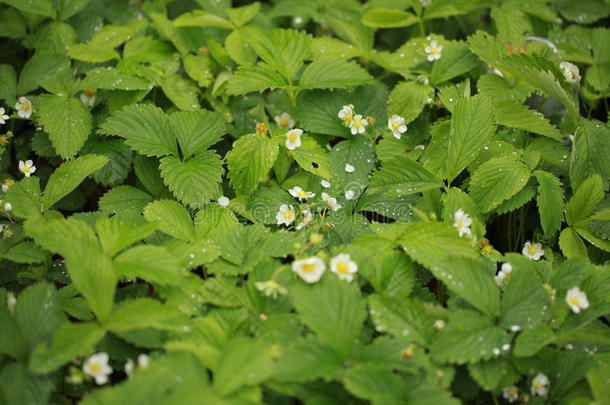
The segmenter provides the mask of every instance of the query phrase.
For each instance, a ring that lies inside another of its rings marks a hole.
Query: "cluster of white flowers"
[[[128,358],[125,364],[125,368],[124,369],[126,374],[130,377],[133,375],[134,371],[144,371],[149,368],[150,363],[150,359],[148,355],[144,354],[139,354],[137,360],[137,369],[135,362],[130,358]]]
[[[295,127],[296,122],[291,116],[288,112],[283,112],[279,115],[275,115],[274,119],[277,125],[283,128],[291,129]]]
[[[504,283],[507,277],[511,274],[513,269],[511,264],[509,263],[503,263],[501,267],[501,269],[495,277],[495,281],[498,286],[502,286]]]
[[[336,198],[332,197],[331,197],[326,193],[322,192],[321,195],[322,199],[326,204],[332,211],[336,211],[341,208],[342,208],[342,205],[338,203]]]
[[[291,266],[292,271],[294,272],[307,283],[315,283],[319,281],[326,269],[326,265],[323,260],[315,256],[308,258],[294,261]],[[358,265],[351,258],[349,254],[342,253],[330,259],[330,264],[331,272],[335,273],[340,279],[350,282],[354,279],[354,275],[358,270]]]
[[[18,116],[25,119],[29,119],[32,113],[32,103],[25,97],[20,97],[18,101],[15,106],[15,108],[17,111]]]
[[[535,243],[533,244],[529,241],[524,244],[524,246],[522,250],[522,254],[531,259],[535,261],[538,261],[544,254],[545,253],[542,247],[541,243]]]
[[[543,396],[547,395],[550,382],[547,376],[542,373],[538,373],[532,381],[531,389],[531,393],[534,395]]]
[[[575,65],[569,62],[560,62],[560,67],[565,78],[566,82],[573,84],[578,83],[581,79],[579,68]]]
[[[351,104],[347,105],[344,105],[338,113],[338,117],[344,122],[344,125],[349,127],[351,132],[353,135],[365,133],[367,127],[370,123],[370,119],[364,117],[360,114],[356,114],[354,106]]]
[[[589,308],[589,303],[588,298],[585,292],[581,291],[577,285],[567,291],[566,296],[566,303],[574,313],[578,313],[582,310]]]
[[[518,400],[519,396],[519,392],[518,388],[514,385],[512,385],[503,388],[503,397],[510,403],[512,403]]]
[[[388,119],[388,127],[396,139],[400,139],[402,134],[406,132],[408,128],[405,122],[405,118],[395,114]]]
[[[432,40],[424,49],[424,50],[427,55],[427,60],[432,62],[436,60],[439,60],[442,56],[442,54],[443,46],[438,44],[437,40]]]
[[[460,237],[464,235],[471,237],[472,235],[470,227],[472,224],[472,218],[461,209],[458,209],[454,215],[454,222],[453,226],[457,229]]]

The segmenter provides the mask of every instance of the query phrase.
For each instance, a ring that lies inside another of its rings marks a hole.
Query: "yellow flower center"
[[[24,166],[22,170],[23,173],[29,173],[31,172],[31,168],[28,166]]]
[[[346,114],[342,119],[347,122],[351,121],[353,117],[352,114]]]
[[[542,384],[538,381],[534,382],[534,387],[537,391],[538,390],[542,388]]]
[[[353,126],[357,128],[359,128],[363,126],[361,121],[360,120],[357,120],[353,121]]]
[[[296,194],[301,197],[304,197],[308,194],[303,190],[301,190]]]
[[[292,218],[293,214],[292,210],[288,210],[283,213],[283,217],[286,219],[288,219]]]
[[[13,180],[9,179],[8,179],[4,181],[3,185],[9,186],[10,187],[14,185],[16,183]]]
[[[483,251],[484,253],[489,254],[493,252],[493,248],[491,246],[487,245],[488,246],[483,247]]]
[[[298,138],[298,136],[294,134],[290,134],[288,138],[290,142],[294,143],[297,142]]]
[[[5,136],[0,136],[0,145],[7,145],[9,142],[7,137]]]
[[[536,254],[537,252],[537,248],[534,246],[530,246],[528,249],[528,253],[532,255]]]
[[[396,129],[394,130],[398,129],[399,125],[397,122],[394,122],[392,125],[393,129]]]
[[[438,49],[439,48],[433,47],[431,49],[431,54],[436,54],[440,53]]]
[[[287,119],[280,119],[279,121],[279,125],[282,127],[288,127],[289,125],[289,123]]]
[[[463,221],[459,220],[457,221],[456,222],[456,227],[458,228],[462,228],[464,225]]]
[[[579,304],[579,300],[578,297],[574,296],[572,296],[569,300],[572,305],[577,305]]]
[[[97,373],[99,373],[100,372],[102,367],[101,366],[99,363],[93,363],[90,367],[92,372]]]
[[[337,266],[337,271],[342,274],[346,274],[349,272],[348,268],[348,264],[345,262],[340,262]]]
[[[307,273],[312,272],[315,270],[315,265],[313,264],[307,263],[302,265],[302,271]]]
[[[24,103],[21,105],[21,109],[24,111],[28,111],[30,110],[30,106],[29,103]]]

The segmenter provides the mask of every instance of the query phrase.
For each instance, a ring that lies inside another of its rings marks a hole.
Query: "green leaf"
[[[540,324],[532,329],[521,332],[516,338],[513,352],[516,357],[529,357],[533,356],[541,350],[545,346],[555,341],[556,337],[552,329],[545,324]]]
[[[231,95],[240,95],[252,92],[262,92],[269,89],[272,90],[285,87],[287,84],[284,78],[270,66],[264,63],[260,63],[255,66],[240,66],[235,74],[231,78],[227,87],[227,93]]]
[[[389,114],[396,114],[405,118],[405,123],[409,123],[418,117],[425,107],[429,98],[432,96],[432,87],[420,84],[415,81],[409,81],[407,82],[401,82],[393,88],[390,94],[388,102],[389,104],[388,109]]]
[[[130,222],[143,222],[142,212],[145,206],[153,200],[150,195],[143,191],[131,186],[118,186],[105,193],[100,199],[98,203],[99,209],[108,213],[113,214],[119,219]]]
[[[515,325],[524,330],[530,329],[550,319],[552,315],[550,308],[551,304],[548,294],[543,287],[542,280],[536,272],[531,272],[529,268],[523,267],[519,267],[518,263],[511,263],[513,266],[513,270],[505,283],[507,283],[506,288],[501,305],[501,325],[507,329]]]
[[[51,175],[45,189],[42,201],[44,210],[47,210],[62,198],[73,190],[88,176],[100,169],[108,163],[108,159],[104,156],[89,154],[64,163]]]
[[[318,283],[309,286],[304,283],[296,283],[293,288],[294,305],[301,319],[311,330],[315,332],[319,339],[327,344],[345,359],[350,355],[360,334],[365,317],[365,304],[358,286],[354,283],[347,283],[341,280],[333,274],[328,274]]]
[[[21,71],[17,88],[17,95],[25,94],[38,88],[40,80],[48,76],[52,76],[61,72],[69,69],[70,63],[69,58],[63,55],[47,52],[37,52],[26,62]]]
[[[476,60],[474,55],[469,50],[468,45],[464,42],[458,42],[454,43],[450,43],[444,47],[441,58],[433,63],[430,79],[431,83],[437,86],[442,83],[468,72],[476,66]]]
[[[374,404],[399,404],[404,396],[406,388],[404,381],[401,377],[386,367],[376,365],[360,364],[346,370],[344,378],[344,383],[347,389],[356,396],[363,399],[369,400]]]
[[[534,90],[531,86],[524,83],[520,83],[513,85],[506,80],[506,79],[495,74],[486,74],[479,77],[477,84],[480,93],[495,100],[511,100],[521,104]]]
[[[306,135],[301,137],[301,146],[293,150],[288,150],[288,154],[292,156],[299,166],[304,170],[314,174],[323,178],[327,178],[331,177],[329,156],[322,146],[319,144],[312,138]]]
[[[390,195],[400,195],[416,193],[441,187],[442,183],[437,177],[414,160],[403,157],[397,157],[384,163],[381,169],[374,173],[370,181],[369,188],[369,192],[384,192]]]
[[[151,235],[156,229],[156,223],[143,224],[141,225],[121,221],[115,217],[100,219],[94,224],[102,247],[108,255],[113,256],[127,247]]]
[[[569,259],[581,257],[588,257],[586,246],[580,237],[575,229],[571,227],[567,227],[561,231],[559,238],[559,245],[563,254]]]
[[[367,26],[375,28],[389,28],[406,27],[416,23],[420,19],[412,13],[406,11],[386,8],[370,8],[362,17],[362,23]]]
[[[479,256],[472,247],[470,241],[466,238],[460,238],[457,231],[453,226],[439,222],[423,222],[406,225],[398,241],[408,255],[418,262],[430,268],[433,266],[445,263],[450,263],[455,257],[476,258]]]
[[[314,380],[320,378],[332,378],[335,373],[343,368],[343,359],[330,347],[313,339],[305,339],[297,342],[286,349],[276,363],[276,375],[279,380],[290,382],[302,382]]]
[[[586,377],[594,397],[598,403],[610,402],[610,388],[607,383],[610,378],[610,365],[606,364],[601,365],[588,371]]]
[[[205,110],[199,110],[192,112],[177,112],[169,116],[169,121],[179,143],[182,154],[185,158],[202,153],[211,146],[220,140],[222,136],[226,133],[226,126],[224,121],[221,116],[217,113]]]
[[[431,339],[433,332],[432,328],[433,320],[426,312],[420,300],[412,299],[405,299],[397,300],[378,294],[371,294],[368,299],[370,314],[376,330],[381,333],[389,333],[398,338],[403,338],[407,337],[416,342],[427,344]]]
[[[595,174],[600,175],[606,188],[610,177],[610,163],[606,151],[610,150],[610,127],[601,122],[582,119],[580,121],[581,126],[577,129],[572,149],[570,171],[571,186],[575,191],[590,176]]]
[[[213,83],[214,78],[213,67],[214,69],[213,61],[209,55],[195,55],[189,54],[184,56],[183,61],[183,66],[188,75],[197,82],[200,87],[207,87]]]
[[[272,376],[274,372],[274,348],[263,340],[254,340],[243,337],[236,337],[225,344],[221,353],[219,362],[215,370],[215,374],[214,385],[215,391],[222,395],[228,395],[235,392],[242,387],[255,385],[260,383]]]
[[[175,139],[172,135],[171,127],[167,118],[161,109],[149,104],[136,104],[127,106],[110,116],[101,126],[99,132],[103,134],[120,136],[126,140],[126,144],[135,150],[147,156],[154,156],[177,155],[177,148]]]
[[[172,23],[177,27],[213,27],[229,29],[234,29],[233,25],[226,19],[214,14],[201,10],[195,10],[183,14],[176,18]]]
[[[505,359],[497,359],[478,363],[472,363],[468,364],[468,370],[473,378],[481,387],[487,391],[492,391],[497,388],[500,383],[501,382],[506,379],[507,375],[517,375],[516,372],[510,364]]]
[[[526,165],[508,157],[498,157],[489,160],[481,165],[472,175],[469,190],[470,195],[484,213],[492,210],[501,203],[514,195],[523,188],[529,179],[530,175],[530,171]]]
[[[374,167],[375,161],[375,156],[373,147],[369,139],[361,135],[357,135],[347,140],[342,141],[336,144],[329,153],[329,157],[331,164],[332,182],[334,188],[344,191],[348,189],[355,192],[356,199],[365,188],[368,181],[369,174]],[[348,172],[345,170],[347,163],[355,168],[353,172]]]
[[[163,286],[179,285],[183,282],[187,280],[187,272],[183,269],[178,260],[169,249],[163,246],[143,245],[138,245],[117,255],[114,260],[114,265],[118,274],[133,279],[137,278]]]
[[[65,320],[60,301],[57,291],[53,285],[41,282],[33,285],[24,290],[20,295],[15,306],[15,318],[21,334],[30,350],[40,343],[46,341]]]
[[[494,324],[490,319],[482,316],[477,311],[458,310],[450,314],[447,328],[432,345],[430,349],[432,360],[443,363],[465,364],[490,359],[494,357],[493,349],[500,350],[503,345],[508,342],[508,334]]]
[[[160,165],[161,175],[166,185],[180,201],[192,207],[199,207],[204,204],[208,203],[210,199],[217,197],[220,193],[220,185],[222,174],[222,163],[220,158],[214,151],[206,151],[186,161],[182,161],[175,157],[169,156],[162,158]]]
[[[446,177],[450,182],[454,180],[462,170],[474,161],[485,143],[489,141],[495,130],[493,123],[494,112],[492,103],[489,99],[483,96],[479,95],[458,100],[454,107],[449,138],[447,159],[445,165]]]
[[[108,317],[103,325],[108,330],[119,333],[133,330],[150,328],[163,330],[178,331],[186,324],[188,320],[187,316],[176,308],[168,304],[164,304],[159,301],[149,298],[138,298],[125,302]]]
[[[560,228],[563,218],[563,211],[565,206],[563,189],[560,180],[552,174],[548,172],[537,170],[534,173],[539,184],[537,200],[542,226],[544,233],[547,237],[553,237]]]
[[[356,63],[332,57],[323,57],[317,59],[306,67],[301,76],[299,82],[299,87],[303,89],[345,88],[362,85],[372,82],[373,78],[366,70]]]
[[[48,257],[47,253],[32,242],[25,241],[17,244],[11,247],[7,252],[2,254],[1,257],[17,263],[28,263],[28,264],[44,262]]]
[[[53,388],[53,384],[48,376],[35,376],[21,363],[13,362],[4,366],[0,373],[0,388],[3,394],[3,401],[8,404],[20,404],[24,403],[42,405],[49,403],[49,398]]]
[[[42,344],[36,347],[30,358],[30,368],[37,373],[48,373],[53,371],[72,360],[91,351],[96,344],[104,337],[105,331],[94,323],[65,323],[54,333],[52,344],[48,346]]]
[[[60,0],[58,4],[58,15],[59,19],[64,20],[68,19],[82,10],[87,6],[90,0]]]
[[[85,78],[79,83],[79,89],[97,89],[120,90],[125,90],[129,91],[150,89],[150,83],[144,79],[128,74],[122,72],[112,67],[99,67],[88,71]]]
[[[16,98],[17,94],[17,86],[16,75],[15,70],[13,66],[8,64],[0,64],[0,100],[4,100],[8,105],[13,104]]]
[[[597,174],[588,178],[580,185],[574,194],[566,205],[566,220],[569,226],[581,226],[586,227],[590,220],[589,218],[593,213],[598,205],[604,197],[604,190],[602,180]]]
[[[105,44],[89,42],[91,43],[87,43],[77,44],[70,47],[68,51],[70,58],[85,62],[98,63],[106,62],[115,59],[120,59],[119,54],[111,47]]]
[[[193,240],[195,235],[193,222],[186,208],[177,202],[170,200],[157,200],[147,205],[144,210],[144,215],[147,221],[152,222],[157,222],[159,230],[175,238],[182,240]]]
[[[182,110],[189,111],[194,111],[200,108],[199,100],[198,97],[199,89],[194,82],[182,76],[175,74],[171,74],[162,78],[159,83],[164,93],[173,103],[177,107]]]
[[[38,109],[39,117],[40,121],[49,137],[50,140],[58,154],[67,159],[73,157],[82,147],[91,132],[92,122],[92,117],[90,112],[81,101],[73,98],[44,94],[39,97],[36,105]]]
[[[109,160],[105,166],[93,173],[93,179],[97,182],[105,186],[115,186],[121,183],[128,177],[132,164],[132,152],[122,139],[103,139],[95,136],[89,138],[83,148],[82,153],[94,154],[104,156]]]
[[[42,205],[42,201],[39,180],[38,176],[30,176],[32,177],[27,177],[16,183],[6,194],[6,200],[12,204],[13,208],[12,214],[20,218],[29,218],[41,214],[43,210]]]
[[[54,5],[52,0],[30,0],[25,2],[18,0],[4,0],[3,2],[24,12],[42,15],[46,17],[54,18],[56,16],[56,12],[54,9]]]
[[[513,128],[522,129],[534,133],[546,136],[560,141],[563,137],[558,129],[551,125],[547,119],[540,113],[527,107],[516,101],[506,100],[494,102],[495,116],[495,124]]]
[[[235,189],[236,193],[248,195],[267,177],[269,171],[273,166],[278,154],[278,146],[276,142],[266,137],[254,134],[243,136],[233,143],[233,149],[227,154],[226,159],[229,170],[228,175],[231,186]]]
[[[258,14],[260,10],[261,5],[258,1],[253,3],[245,6],[230,8],[225,11],[233,24],[238,27],[242,27]]]

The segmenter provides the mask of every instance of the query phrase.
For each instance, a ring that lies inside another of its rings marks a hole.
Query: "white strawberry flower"
[[[333,197],[331,197],[326,193],[323,192],[321,195],[322,199],[329,207],[332,211],[336,211],[341,208],[342,208],[342,205],[337,203],[337,199]]]
[[[352,120],[350,121],[349,126],[352,134],[355,135],[359,133],[360,134],[364,133],[366,129],[366,127],[369,123],[367,119],[362,117],[363,116],[359,114],[354,116]]]
[[[288,205],[284,204],[282,204],[279,209],[276,216],[277,221],[277,225],[281,225],[284,224],[288,226],[294,222],[295,218],[295,213],[292,207]]]
[[[87,107],[92,108],[95,104],[96,97],[96,93],[95,90],[94,90],[89,89],[82,91],[79,97],[80,97],[81,102],[87,106]]]
[[[279,115],[277,115],[273,118],[278,126],[291,129],[294,128],[296,122],[295,121],[288,112],[283,112]]]
[[[581,78],[578,66],[575,65],[569,62],[560,62],[560,67],[565,78],[566,82],[573,84],[578,83]]]
[[[405,124],[405,119],[402,117],[395,114],[390,118],[388,120],[388,127],[396,139],[400,139],[402,134],[406,132],[408,128]]]
[[[503,285],[506,278],[512,271],[512,265],[509,263],[503,263],[501,267],[501,269],[495,277],[495,280],[498,286],[502,286]]]
[[[306,227],[312,221],[313,217],[311,211],[306,209],[302,211],[303,219],[296,227],[297,230],[300,230]]]
[[[533,395],[546,396],[548,392],[548,388],[550,384],[548,377],[542,373],[538,373],[532,381],[531,391]]]
[[[344,105],[338,113],[338,117],[343,121],[346,126],[348,126],[352,120],[352,119],[354,115],[354,106],[350,104],[348,105]]]
[[[284,295],[287,293],[287,289],[275,281],[273,280],[269,280],[262,282],[255,282],[255,288],[262,293],[265,297],[271,297],[275,299],[280,295]]]
[[[441,331],[445,329],[446,325],[445,321],[441,319],[436,319],[433,325],[436,330]]]
[[[25,162],[23,161],[19,161],[19,170],[26,176],[24,177],[28,177],[36,171],[36,165],[35,167],[32,160],[26,160]]]
[[[230,199],[227,197],[223,195],[224,196],[219,197],[217,201],[220,206],[224,208],[230,205]]]
[[[22,118],[29,119],[32,113],[32,105],[30,101],[25,97],[20,97],[18,102],[16,103],[15,108],[17,110],[18,116]]]
[[[6,179],[1,185],[1,188],[3,192],[7,192],[15,183],[14,180],[10,179]]]
[[[574,313],[578,313],[582,310],[587,309],[589,305],[588,299],[586,293],[580,290],[578,286],[575,286],[567,291],[566,296],[566,302],[570,308]]]
[[[5,114],[5,109],[2,107],[0,107],[0,124],[4,124],[7,122],[5,121],[9,119],[9,116]]]
[[[285,144],[287,149],[292,150],[293,150],[301,146],[301,135],[303,134],[303,130],[302,129],[294,128],[296,129],[292,129],[286,133],[286,140]]]
[[[419,144],[421,145],[416,145],[414,148],[414,150],[425,150],[425,145]]]
[[[337,275],[340,279],[350,282],[354,279],[354,274],[358,271],[358,265],[352,260],[349,254],[342,253],[336,256],[331,259],[330,264],[331,271]]]
[[[315,196],[315,193],[303,190],[301,187],[297,186],[293,187],[295,188],[289,189],[289,193],[294,197],[299,199],[301,201]]]
[[[503,388],[503,397],[510,403],[517,401],[519,397],[519,393],[518,389],[515,385],[511,385]]]
[[[345,168],[344,167],[345,172],[351,173],[355,171],[355,167],[348,163],[346,163]]]
[[[331,183],[328,181],[323,179],[323,180],[320,181],[320,184],[323,185],[321,186],[325,188],[329,188],[331,187]]]
[[[437,40],[432,40],[428,46],[426,46],[424,50],[427,55],[427,60],[430,61],[434,61],[440,59],[442,55],[443,46],[438,44]]]
[[[472,218],[461,209],[458,209],[454,215],[454,222],[453,226],[457,229],[460,237],[464,235],[471,236],[471,231],[470,227],[472,223]]]
[[[530,241],[526,242],[522,250],[522,254],[531,259],[535,261],[538,261],[544,254],[541,243],[537,243],[533,244]]]
[[[8,212],[12,210],[12,204],[7,202],[3,205],[4,211]]]
[[[350,200],[354,198],[355,194],[356,193],[352,190],[347,190],[344,195],[347,200]]]
[[[292,263],[291,268],[297,275],[307,283],[314,283],[318,282],[326,270],[326,266],[324,262],[319,258],[314,256],[306,259],[297,260]]]
[[[108,364],[109,358],[108,354],[104,352],[100,352],[91,356],[83,365],[83,372],[88,375],[94,378],[97,385],[101,385],[105,384],[108,380],[108,376],[112,374],[113,371],[110,365]]]

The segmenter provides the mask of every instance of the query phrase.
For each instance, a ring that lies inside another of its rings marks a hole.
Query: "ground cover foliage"
[[[610,4],[604,0],[324,0],[259,2],[219,0],[0,0],[0,259],[0,402],[8,404],[365,404],[610,404],[610,267],[608,263],[610,247],[610,136],[608,102],[610,91]]]

